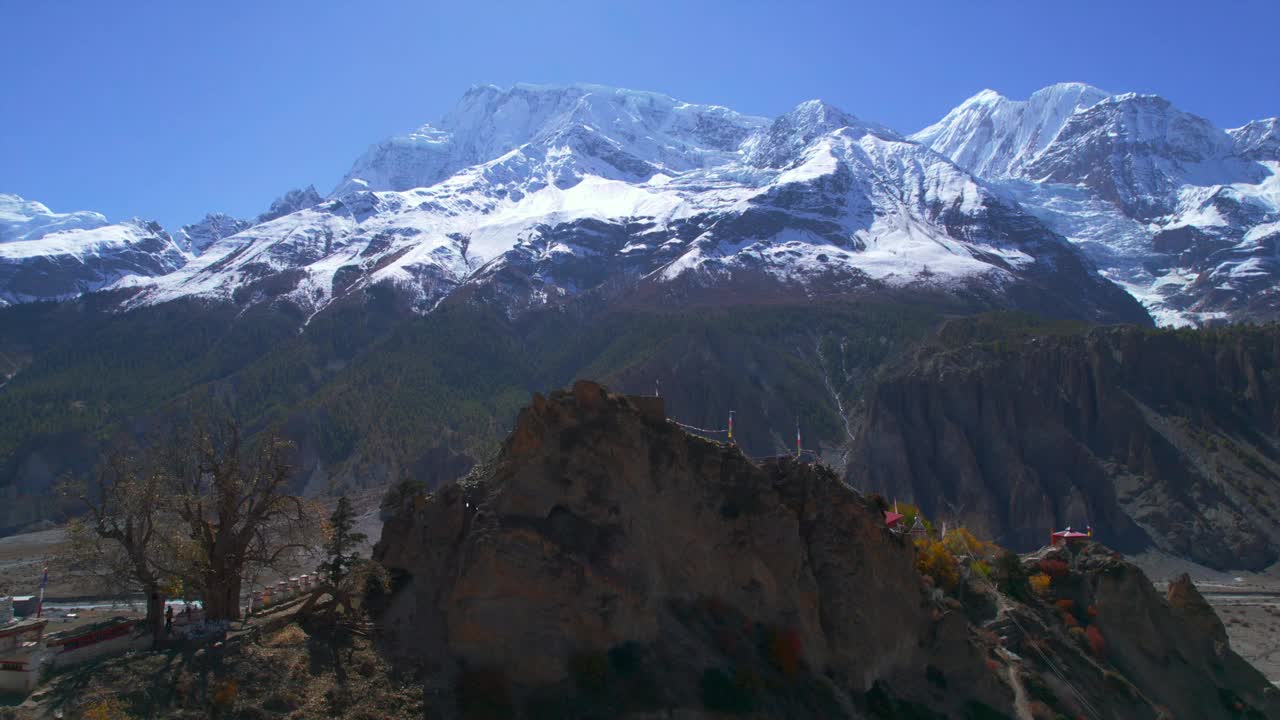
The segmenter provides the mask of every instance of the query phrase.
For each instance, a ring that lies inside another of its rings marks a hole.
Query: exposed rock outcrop
[[[430,497],[419,497],[388,522],[375,554],[403,583],[382,617],[393,655],[423,661],[429,682],[452,683],[468,669],[497,668],[519,688],[537,689],[571,681],[571,660],[635,644],[661,659],[661,705],[698,705],[702,675],[723,668],[733,678],[736,657],[725,648],[741,642],[746,656],[755,632],[776,635],[766,642],[792,643],[809,683],[828,687],[844,705],[875,687],[888,696],[926,700],[931,696],[921,669],[930,664],[969,687],[964,698],[942,699],[940,707],[960,712],[967,701],[1008,707],[1013,694],[986,671],[983,650],[958,612],[940,619],[913,564],[913,551],[898,537],[885,532],[878,509],[849,490],[827,469],[782,459],[755,466],[736,449],[685,434],[662,416],[661,407],[645,407],[581,381],[570,392],[537,397],[522,413],[498,460]],[[822,716],[781,696],[760,707],[776,713]]]
[[[1008,653],[983,623],[998,627],[1017,612],[1039,635],[1008,638],[1013,644],[1052,636],[1055,665],[1078,667],[1091,694],[1085,701],[1108,717],[1156,718],[1157,706],[1177,699],[1140,677],[1142,693],[1108,698],[1107,672],[1123,679],[1123,671],[1089,658],[1042,598],[1024,605],[999,595],[983,573],[969,573],[963,590],[948,598],[916,570],[916,550],[907,539],[885,529],[881,506],[846,487],[829,469],[784,458],[753,464],[735,448],[689,435],[665,419],[660,399],[617,396],[590,382],[581,382],[525,407],[497,458],[433,494],[404,497],[373,554],[393,575],[393,591],[375,602],[385,650],[402,667],[416,667],[426,686],[431,716],[596,717],[714,716],[719,712],[769,717],[1028,717],[1028,688],[1050,688],[1049,665]],[[1152,632],[1167,632],[1180,620],[1138,573],[1126,580],[1144,587],[1100,585],[1097,600],[1122,617],[1125,591],[1140,593],[1135,612],[1164,613]],[[1249,677],[1183,677],[1186,691],[1216,697],[1223,686],[1250,708],[1261,707],[1262,692]],[[1192,669],[1206,666],[1198,626],[1177,642]],[[1118,647],[1145,647],[1147,625],[1111,629]],[[1035,701],[1064,714],[1081,703],[1036,689]],[[1206,701],[1204,717],[1230,717]],[[1156,666],[1134,663],[1136,673]]]
[[[1013,617],[1012,632],[1006,632],[1005,645],[1022,657],[1024,670],[1037,671],[1040,677],[1028,677],[1027,686],[1036,700],[1059,700],[1074,713],[1095,717],[1154,717],[1171,718],[1280,717],[1280,696],[1264,676],[1230,649],[1222,623],[1185,575],[1169,584],[1168,598],[1161,597],[1140,569],[1099,544],[1087,543],[1075,548],[1047,548],[1023,560],[1030,572],[1047,573],[1051,584],[1027,604],[1011,607],[1004,617]]]
[[[1028,550],[1044,543],[1051,528],[1094,526],[1096,537],[1128,553],[1151,546],[1213,567],[1260,568],[1276,560],[1280,545],[1280,330],[1273,326],[1227,328],[1196,333],[1118,328],[1023,334],[965,319],[944,325],[937,342],[887,374],[868,395],[865,418],[853,450],[847,478],[851,484],[920,503],[926,515],[957,514],[980,533],[1015,549]]]

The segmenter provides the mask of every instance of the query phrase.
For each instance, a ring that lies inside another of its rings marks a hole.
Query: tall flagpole
[[[48,578],[48,564],[46,563],[43,569],[43,575],[39,595],[37,610],[37,619],[42,617],[43,602]]]

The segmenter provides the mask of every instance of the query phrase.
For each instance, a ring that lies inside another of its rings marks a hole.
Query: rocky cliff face
[[[887,375],[868,396],[865,420],[855,443],[848,479],[853,485],[920,502],[928,514],[958,515],[974,527],[1012,547],[1027,549],[1043,544],[1050,529],[1091,524],[1100,538],[1127,552],[1155,547],[1218,568],[1259,568],[1275,561],[1280,543],[1280,407],[1276,381],[1280,334],[1275,328],[1233,328],[1199,334],[1116,328],[1016,338],[1002,331],[987,336],[981,322],[962,321],[943,327],[938,342]]]
[[[582,381],[571,392],[536,398],[523,412],[498,461],[434,495],[408,504],[387,525],[375,556],[401,578],[404,587],[393,597],[383,619],[394,655],[425,661],[427,674],[441,682],[479,668],[498,668],[515,686],[537,689],[571,681],[571,661],[634,644],[662,666],[663,702],[696,703],[702,671],[732,664],[715,643],[749,645],[755,623],[791,643],[814,684],[861,691],[902,676],[901,693],[915,693],[914,670],[933,661],[960,675],[972,674],[973,696],[998,705],[1005,699],[997,682],[978,671],[986,667],[962,622],[937,624],[908,547],[884,530],[877,510],[840,484],[830,471],[783,460],[755,466],[733,448],[690,436],[665,421],[660,407],[645,408]],[[777,698],[776,710],[816,714]]]
[[[1027,685],[1048,688],[1047,667],[1008,654],[994,631],[1013,608],[1027,618],[1045,617],[1034,640],[1069,635],[1043,599],[1024,606],[999,594],[977,573],[965,585],[966,604],[937,590],[916,569],[916,551],[906,538],[886,531],[879,506],[843,485],[830,470],[784,458],[753,464],[735,448],[691,436],[665,420],[660,400],[612,395],[594,383],[578,382],[572,391],[534,397],[496,459],[435,494],[404,498],[374,552],[394,578],[392,593],[377,604],[386,651],[401,665],[419,669],[435,717],[651,717],[664,710],[685,718],[747,713],[762,717],[1028,717]],[[1054,650],[1058,663],[1075,663],[1098,694],[1087,699],[1109,717],[1153,717],[1167,694],[1155,687],[1119,701],[1105,696],[1105,672],[1121,672],[1085,657],[1081,643],[1063,640]],[[1220,680],[1257,707],[1262,689],[1234,676]],[[1042,692],[1034,696],[1048,709],[1070,713],[1079,703]],[[1215,681],[1205,678],[1188,683],[1187,688],[1217,698]],[[1125,627],[1116,627],[1117,644],[1128,642]],[[1210,710],[1204,717],[1227,717],[1226,710]]]
[[[1025,569],[1048,580],[1048,585],[1019,604],[1007,604],[989,627],[1001,635],[1003,646],[1023,659],[1019,684],[1024,707],[1035,717],[1053,717],[1043,712],[1047,706],[1073,717],[1157,718],[1280,717],[1280,696],[1265,677],[1230,649],[1222,623],[1185,575],[1170,583],[1167,597],[1160,596],[1140,569],[1098,544],[1086,543],[1078,546],[1047,548],[1023,559]]]

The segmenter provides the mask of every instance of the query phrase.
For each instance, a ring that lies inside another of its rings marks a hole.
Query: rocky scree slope
[[[675,708],[694,717],[722,713],[799,717],[1015,717],[1026,704],[1025,686],[1050,687],[1038,660],[1020,660],[1004,651],[995,632],[979,629],[1007,618],[1006,604],[1027,617],[1045,617],[1039,632],[1064,639],[1051,652],[1078,667],[1091,704],[1112,717],[1156,717],[1155,705],[1180,699],[1139,677],[1135,694],[1115,699],[1105,693],[1106,673],[1124,672],[1086,655],[1043,600],[1025,606],[995,594],[985,579],[964,591],[972,606],[942,596],[916,569],[912,544],[885,529],[880,507],[843,485],[830,470],[785,458],[753,464],[735,448],[688,435],[665,419],[659,399],[615,396],[592,382],[578,382],[571,391],[533,397],[496,459],[431,495],[404,493],[373,554],[393,576],[393,592],[375,603],[386,651],[401,668],[416,667],[436,715],[541,717],[628,716]],[[1216,699],[1219,682],[1252,703],[1262,703],[1257,678],[1244,673],[1193,677],[1186,687]],[[1078,701],[1044,691],[1037,701],[1069,714]],[[1144,641],[1119,624],[1113,629],[1120,647]],[[1140,609],[1173,624],[1158,598]],[[1187,663],[1206,664],[1199,645],[1189,645]],[[1229,717],[1206,700],[1204,717]]]
[[[884,375],[869,393],[846,477],[851,484],[922,504],[927,515],[959,515],[974,529],[1013,548],[1026,550],[1043,544],[1051,528],[1092,525],[1098,538],[1128,553],[1152,547],[1217,568],[1262,569],[1280,555],[1280,331],[1274,326],[1193,331],[1155,331],[1121,328],[1025,333],[982,320],[955,320],[942,327],[936,340]]]

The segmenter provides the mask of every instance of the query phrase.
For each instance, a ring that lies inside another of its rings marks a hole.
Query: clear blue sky
[[[0,0],[0,189],[44,202],[56,210],[95,209],[115,219],[141,215],[174,227],[216,209],[249,218],[287,189],[313,183],[326,194],[368,144],[440,117],[472,83],[587,82],[660,91],[685,100],[726,105],[745,112],[774,115],[817,96],[849,111],[908,132],[935,120],[963,99],[987,86],[1018,99],[1053,81],[1084,81],[1112,91],[1157,92],[1226,128],[1280,113],[1280,75],[1276,66],[1280,2],[1182,0],[1085,2],[951,0],[858,2],[646,0],[464,1],[262,2],[102,2],[98,0]]]

